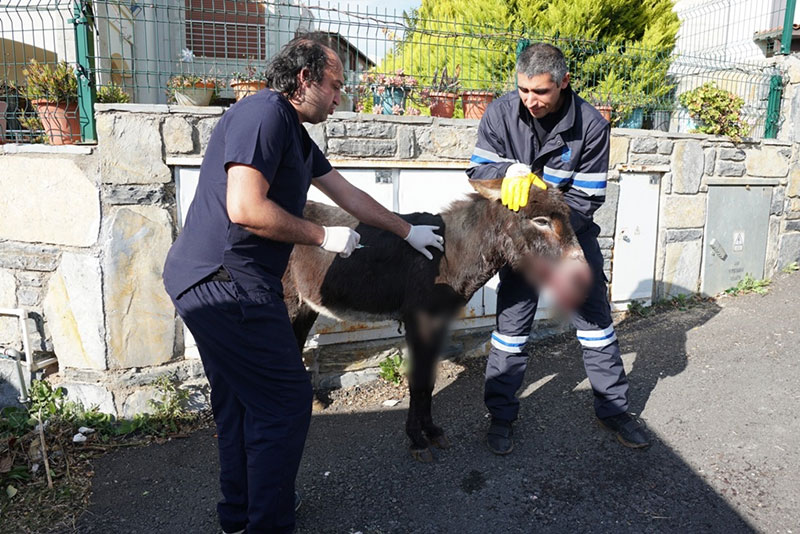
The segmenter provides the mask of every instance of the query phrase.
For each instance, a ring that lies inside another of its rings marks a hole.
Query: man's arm
[[[505,143],[495,131],[492,125],[493,116],[497,111],[490,107],[481,120],[478,130],[478,138],[470,160],[470,165],[466,172],[471,179],[493,179],[505,177],[507,169],[517,161],[506,157]]]
[[[276,241],[318,246],[323,243],[325,231],[322,227],[304,219],[293,216],[267,197],[270,185],[261,173],[253,167],[239,164],[229,166],[226,205],[229,218],[234,223],[259,236]]]
[[[579,210],[586,216],[591,218],[596,210],[604,203],[606,194],[610,143],[610,125],[605,121],[599,121],[588,126],[585,134],[584,145],[573,179],[570,189],[567,193],[583,200],[579,203],[586,208]]]
[[[434,258],[427,247],[433,247],[443,250],[443,237],[433,232],[439,227],[424,225],[412,226],[397,215],[383,207],[368,194],[351,184],[337,170],[333,169],[327,173],[314,179],[312,183],[338,205],[363,223],[392,232],[405,240],[415,249],[429,259]]]
[[[392,232],[402,238],[406,237],[411,229],[411,225],[395,214],[385,208],[369,195],[346,180],[335,168],[322,176],[313,179],[312,183],[335,203],[363,223]]]

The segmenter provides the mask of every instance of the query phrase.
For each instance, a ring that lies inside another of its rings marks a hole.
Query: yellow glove
[[[521,164],[514,164],[509,167],[501,186],[501,200],[503,205],[516,212],[522,207],[527,206],[531,185],[535,185],[542,189],[546,189],[547,185],[539,177],[532,173],[527,165]]]

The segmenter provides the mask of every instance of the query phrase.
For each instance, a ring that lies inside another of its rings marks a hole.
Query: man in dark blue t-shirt
[[[350,227],[322,227],[302,218],[308,188],[312,183],[360,221],[396,233],[430,260],[429,246],[443,249],[443,239],[432,226],[411,226],[348,182],[331,166],[301,124],[323,122],[338,104],[344,80],[342,64],[334,52],[309,36],[294,39],[271,61],[266,73],[271,89],[246,97],[226,112],[212,133],[201,168],[199,183],[182,232],[168,254],[164,271],[164,284],[182,319],[194,336],[211,388],[211,402],[218,434],[222,499],[217,508],[223,532],[273,533],[293,531],[295,522],[295,481],[310,420],[312,390],[282,297],[281,280],[294,244],[316,245],[347,258],[361,239]]]

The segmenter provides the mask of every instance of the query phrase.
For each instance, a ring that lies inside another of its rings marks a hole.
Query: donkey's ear
[[[501,191],[503,178],[499,178],[495,179],[487,179],[483,180],[473,179],[469,180],[470,185],[482,196],[492,201],[497,201],[501,200]]]

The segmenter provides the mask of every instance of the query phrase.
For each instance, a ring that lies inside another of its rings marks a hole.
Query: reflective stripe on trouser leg
[[[519,409],[519,401],[516,394],[523,382],[528,356],[525,347],[536,310],[538,297],[535,292],[522,278],[507,267],[500,270],[500,285],[498,289],[497,302],[496,328],[492,335],[491,346],[486,368],[484,400],[487,407],[493,417],[511,421],[516,420]]]
[[[587,230],[577,236],[594,276],[594,283],[590,290],[585,303],[573,317],[573,324],[577,330],[577,337],[582,346],[584,366],[593,390],[595,411],[598,417],[606,417],[626,411],[628,407],[628,381],[625,373],[618,343],[612,322],[607,293],[606,280],[603,271],[603,256],[596,238],[600,228],[592,223]]]

